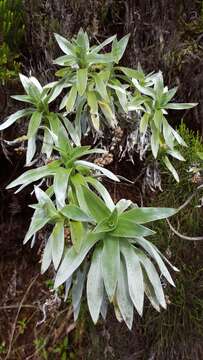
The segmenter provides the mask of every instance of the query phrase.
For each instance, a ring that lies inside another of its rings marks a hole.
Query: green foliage
[[[19,72],[20,65],[18,61],[19,55],[19,47],[22,41],[24,33],[23,15],[22,6],[22,0],[0,0],[0,36],[3,40],[0,43],[0,81],[4,82],[9,79],[17,76]]]
[[[6,354],[7,351],[5,342],[4,341],[0,343],[0,354]]]
[[[145,75],[139,64],[137,70],[117,66],[126,48],[129,35],[117,41],[116,36],[111,37],[98,46],[90,46],[87,33],[80,30],[77,36],[70,41],[55,33],[56,39],[61,49],[66,55],[60,57],[53,62],[64,67],[55,74],[62,79],[53,82],[43,87],[39,84],[38,80],[33,77],[28,78],[20,74],[20,79],[27,95],[13,96],[14,99],[30,103],[34,107],[13,114],[0,126],[0,130],[4,130],[20,118],[31,116],[28,132],[28,143],[26,164],[30,163],[36,153],[36,134],[42,125],[44,129],[44,137],[41,151],[49,158],[53,150],[53,134],[64,130],[64,126],[75,145],[80,145],[82,135],[84,135],[89,127],[101,133],[102,128],[100,119],[103,119],[106,126],[111,128],[117,125],[117,115],[122,114],[124,118],[128,115],[132,118],[133,111],[137,113],[139,119],[138,124],[141,138],[145,137],[146,133],[150,131],[150,142],[152,155],[161,159],[177,181],[179,181],[179,177],[168,156],[183,161],[184,159],[177,149],[178,145],[187,146],[185,142],[166,120],[167,110],[182,110],[192,108],[198,104],[192,103],[170,103],[178,88],[169,89],[164,85],[162,72]],[[62,92],[68,88],[69,92],[64,95],[58,109],[63,113],[50,113],[48,105],[59,97]],[[112,43],[111,53],[99,53],[108,43]],[[75,121],[70,121],[66,116],[71,118],[72,113],[75,114]]]
[[[28,103],[29,107],[18,111],[10,116],[0,127],[2,131],[24,117],[30,118],[27,133],[28,144],[26,158],[26,165],[30,165],[36,154],[46,155],[45,165],[27,171],[6,187],[20,186],[19,191],[29,184],[38,182],[34,189],[37,204],[31,205],[34,211],[24,244],[31,240],[32,247],[39,231],[44,230],[45,246],[42,258],[42,272],[45,272],[52,264],[56,272],[54,288],[58,289],[61,285],[65,284],[65,299],[71,293],[75,321],[78,317],[82,298],[86,287],[87,300],[92,320],[97,323],[100,313],[105,319],[108,301],[113,304],[116,316],[119,321],[124,320],[129,328],[132,327],[134,308],[142,315],[145,294],[156,311],[167,307],[158,270],[170,284],[175,285],[165,264],[176,271],[167,258],[161,254],[157,247],[144,238],[155,233],[142,224],[166,218],[175,214],[176,210],[172,208],[150,208],[140,207],[125,198],[115,204],[101,181],[103,175],[113,181],[120,181],[119,177],[110,171],[90,161],[89,157],[93,154],[105,152],[103,150],[80,145],[87,127],[91,127],[93,132],[97,129],[99,137],[104,123],[109,127],[115,126],[116,114],[127,114],[136,112],[140,121],[140,133],[145,133],[148,126],[151,136],[151,152],[156,159],[162,143],[165,147],[164,153],[183,160],[175,145],[185,144],[181,137],[166,121],[167,109],[185,109],[196,105],[169,103],[177,89],[168,90],[163,84],[163,78],[161,73],[145,75],[140,67],[136,70],[117,66],[126,48],[128,35],[118,41],[115,35],[97,46],[90,46],[87,34],[80,30],[76,38],[69,41],[59,35],[54,35],[65,55],[55,60],[55,63],[64,67],[56,73],[61,79],[42,87],[37,78],[19,75],[26,94],[13,96],[14,99]],[[68,87],[69,93],[65,94],[59,107],[59,112],[50,112],[49,105]],[[163,161],[177,179],[176,173],[167,157]],[[110,53],[100,53],[103,48],[112,42]],[[41,144],[41,150],[37,151],[38,144]]]
[[[11,49],[15,49],[17,50],[24,34],[24,28],[22,16],[22,0],[1,0],[0,3],[0,32],[1,34],[2,32],[4,41],[6,42]]]
[[[19,71],[20,67],[19,63],[17,62],[18,56],[17,54],[13,54],[6,43],[3,43],[0,47],[0,80],[5,81],[11,78],[16,77]]]

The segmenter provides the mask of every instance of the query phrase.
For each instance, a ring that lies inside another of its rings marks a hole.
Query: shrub
[[[26,95],[13,95],[14,99],[28,103],[29,107],[12,114],[0,127],[2,131],[24,116],[29,119],[27,135],[28,144],[27,148],[26,165],[32,165],[40,156],[45,162],[43,166],[27,171],[11,183],[8,188],[20,186],[19,191],[29,184],[41,181],[34,188],[37,204],[31,205],[34,212],[24,243],[30,240],[33,246],[38,232],[45,227],[45,237],[46,243],[42,259],[42,272],[46,271],[52,263],[56,272],[55,281],[55,289],[65,284],[65,299],[71,287],[75,321],[78,317],[83,290],[86,284],[87,300],[92,319],[96,323],[100,314],[105,318],[108,301],[113,304],[117,319],[125,321],[128,327],[132,327],[134,307],[141,316],[143,312],[144,294],[146,294],[154,308],[159,311],[161,307],[166,308],[166,301],[157,268],[170,284],[175,285],[165,264],[177,270],[152,242],[144,238],[155,233],[142,224],[168,217],[176,213],[176,209],[168,208],[139,207],[129,200],[123,199],[115,204],[101,181],[103,176],[119,183],[121,177],[89,160],[93,154],[105,152],[101,149],[80,145],[88,128],[92,133],[101,136],[104,128],[114,128],[118,123],[120,113],[124,117],[130,114],[133,123],[137,121],[141,136],[145,136],[147,129],[150,133],[151,152],[155,159],[159,156],[178,181],[178,174],[168,159],[168,155],[180,160],[184,160],[177,148],[180,144],[186,146],[184,140],[171,126],[166,118],[168,109],[189,109],[196,104],[179,104],[170,102],[177,89],[169,90],[164,86],[162,72],[145,75],[140,67],[136,70],[118,66],[127,45],[128,35],[118,41],[115,35],[97,46],[90,46],[87,34],[80,30],[76,38],[69,41],[59,35],[55,35],[57,42],[65,54],[53,62],[64,67],[55,74],[61,78],[42,87],[35,77],[20,76]],[[57,112],[50,111],[49,105],[64,92]],[[111,52],[101,53],[102,49],[112,42]]]

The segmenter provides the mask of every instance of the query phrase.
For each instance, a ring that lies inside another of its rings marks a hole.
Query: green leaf
[[[52,90],[51,92],[51,96],[49,98],[48,103],[50,103],[54,101],[61,93],[66,85],[67,84],[63,83],[65,82],[60,80],[57,84]]]
[[[64,249],[64,223],[62,220],[61,222],[57,222],[55,225],[51,235],[52,253],[53,262],[55,270],[57,270],[58,267],[62,258],[63,253]]]
[[[115,89],[115,91],[117,96],[120,104],[122,108],[124,111],[124,112],[128,113],[127,100],[127,95],[125,90],[121,87],[117,89]]]
[[[87,161],[81,160],[79,160],[74,163],[77,165],[81,165],[94,170],[98,170],[99,172],[103,174],[107,177],[114,181],[120,182],[118,181],[120,181],[118,177],[109,170],[106,169],[100,166],[93,163],[91,163]]]
[[[140,251],[136,250],[136,254],[137,253],[141,263],[143,265],[147,275],[154,289],[155,294],[161,306],[165,309],[166,307],[166,303],[164,294],[160,279],[156,269],[151,261]]]
[[[102,200],[93,192],[86,187],[85,186],[81,186],[82,190],[86,204],[92,217],[98,222],[102,221],[103,219],[111,215],[110,211]]]
[[[109,99],[107,91],[106,85],[102,77],[102,73],[100,73],[94,76],[94,77],[96,84],[96,89],[100,95],[103,101],[104,99],[108,104],[109,100]]]
[[[145,112],[140,121],[140,132],[143,134],[145,134],[148,127],[149,119],[149,114]]]
[[[118,221],[118,213],[116,208],[114,208],[113,212],[111,214],[108,218],[106,218],[100,222],[98,224],[94,230],[95,233],[104,232],[108,232],[112,231],[116,228]]]
[[[87,53],[89,50],[89,41],[88,36],[86,32],[85,33],[81,27],[79,31],[79,33],[78,31],[76,42],[83,51],[84,49]]]
[[[154,289],[152,285],[149,280],[145,270],[143,268],[144,285],[144,287],[145,293],[152,305],[156,311],[160,312],[160,305],[159,300],[158,300],[154,291]]]
[[[163,115],[161,110],[155,110],[154,116],[153,119],[154,123],[156,127],[160,132],[162,125],[162,123]]]
[[[122,71],[127,77],[132,78],[143,81],[144,80],[144,76],[143,73],[137,70],[125,67],[119,67],[118,69]]]
[[[15,121],[23,117],[25,117],[31,114],[33,110],[31,109],[22,109],[24,110],[20,110],[9,116],[5,122],[4,123],[0,125],[0,131],[1,131],[7,128],[12,125]]]
[[[108,104],[106,102],[102,101],[98,101],[98,103],[101,109],[103,114],[105,117],[107,121],[109,126],[113,128],[117,125],[117,121],[116,120],[115,115]]]
[[[65,67],[59,70],[54,74],[59,77],[63,77],[70,74],[70,67],[71,67],[75,65],[77,61],[77,57],[73,55],[64,55],[66,56],[61,56],[53,60],[53,64],[55,64],[61,66],[65,66]]]
[[[91,218],[82,210],[77,206],[75,205],[70,205],[72,204],[68,205],[67,205],[60,210],[60,211],[63,215],[69,219],[76,221],[87,222],[92,222],[92,218]]]
[[[62,51],[68,55],[74,55],[73,47],[72,45],[68,40],[56,33],[54,33],[55,38],[58,44]]]
[[[154,100],[156,97],[154,90],[149,87],[141,86],[139,82],[135,79],[132,79],[132,81],[134,85],[138,90],[140,92],[145,95],[152,97]]]
[[[156,261],[162,274],[166,279],[172,286],[176,286],[175,285],[170,274],[163,261],[157,250],[155,245],[151,244],[150,242],[143,238],[137,238],[136,243],[137,243],[142,247],[146,250],[145,251],[149,253],[152,258]]]
[[[122,213],[119,218],[120,219],[125,219],[136,223],[137,224],[142,224],[153,221],[161,219],[166,218],[173,215],[177,212],[177,210],[172,208],[165,208],[141,207],[142,208],[137,207],[132,209],[131,209]]]
[[[56,168],[60,165],[58,161],[54,161],[52,164],[52,166],[48,165],[43,166],[35,169],[29,170],[27,171],[12,182],[5,188],[9,189],[13,187],[26,184],[26,186],[33,182],[35,182],[41,179],[41,178],[53,175],[56,173]]]
[[[37,209],[34,213],[32,217],[30,225],[28,231],[25,236],[23,243],[26,244],[31,238],[34,234],[42,228],[49,222],[50,218],[45,212],[43,209]]]
[[[163,134],[165,141],[168,146],[168,147],[173,148],[174,144],[174,138],[172,130],[172,128],[168,123],[165,117],[163,117]]]
[[[37,111],[34,111],[32,115],[29,122],[28,130],[27,135],[28,139],[34,136],[38,130],[41,123],[42,117],[42,113],[41,113]]]
[[[101,257],[102,253],[100,248],[98,246],[94,251],[91,261],[91,263],[87,278],[87,300],[89,309],[92,319],[95,324],[98,320],[101,307],[103,299],[104,289],[103,279],[102,275],[101,266]]]
[[[143,276],[141,267],[139,259],[135,252],[130,243],[122,240],[121,242],[120,240],[120,248],[125,260],[126,268],[127,269],[128,283],[129,293],[132,301],[136,309],[140,316],[142,316],[143,311],[144,295],[144,289]]]
[[[78,69],[77,72],[77,90],[80,96],[84,96],[83,95],[85,92],[87,85],[87,81],[88,73],[86,68],[84,69]]]
[[[128,34],[126,35],[118,41],[116,39],[113,41],[112,52],[114,59],[115,62],[118,63],[122,57],[124,53],[127,46],[129,40],[130,34]]]
[[[77,95],[77,89],[75,85],[73,85],[69,93],[68,98],[66,104],[66,108],[68,112],[72,112],[74,108],[75,103]]]
[[[132,205],[133,205],[133,202],[131,200],[121,199],[117,202],[116,206],[119,215],[121,214]]]
[[[119,217],[118,224],[116,228],[111,234],[113,236],[118,237],[131,238],[135,238],[141,236],[146,236],[153,235],[155,232],[141,225],[135,223],[135,222],[124,219]]]
[[[65,169],[61,167],[59,168],[58,168],[54,177],[54,180],[53,185],[56,198],[56,201],[58,209],[60,209],[64,207],[65,206],[65,202],[67,195],[67,190],[69,179],[72,169]]]
[[[166,155],[163,159],[164,162],[166,166],[172,174],[177,182],[179,182],[179,177],[177,172],[171,163],[167,156]]]
[[[72,240],[73,246],[77,253],[79,253],[80,250],[83,242],[85,241],[86,234],[85,233],[84,227],[82,223],[78,221],[70,221],[71,239]]]
[[[15,100],[24,102],[28,103],[32,103],[32,100],[30,96],[26,95],[12,95],[11,98],[15,99]]]
[[[185,161],[184,157],[183,157],[179,151],[172,149],[174,150],[167,150],[167,153],[171,156],[181,161]]]
[[[37,79],[38,78],[36,78],[33,76],[32,75],[29,79],[32,85],[36,88],[38,88],[36,89],[40,92],[38,93],[42,93],[43,92],[43,88],[40,83]]]
[[[89,146],[78,146],[74,148],[73,147],[70,158],[72,160],[70,161],[76,160],[76,159],[87,155],[94,154],[102,154],[106,153],[106,151],[102,149],[95,148],[91,149],[90,148]]]
[[[94,115],[98,114],[98,104],[96,95],[95,91],[88,91],[87,94],[87,99],[88,105],[90,108],[91,115],[92,114],[96,114]]]
[[[90,53],[87,56],[87,61],[89,64],[89,66],[95,64],[109,64],[113,62],[114,60],[112,54],[107,54],[109,53],[104,54],[100,54]]]
[[[80,136],[80,135],[77,130],[74,126],[67,118],[63,116],[64,123],[69,134],[71,138],[75,145],[79,146],[81,145]]]
[[[174,136],[179,144],[184,146],[187,147],[187,145],[180,135],[172,128],[171,130]]]
[[[101,182],[96,179],[92,177],[86,177],[86,181],[93,186],[102,198],[104,201],[107,207],[112,211],[115,207],[114,203],[109,193],[105,187]]]
[[[159,148],[159,133],[158,131],[152,123],[151,125],[151,129],[152,133],[151,138],[151,149],[154,157],[156,160],[158,152]]]
[[[28,139],[27,149],[26,154],[26,165],[30,164],[30,163],[32,160],[35,154],[36,150],[36,138],[37,137],[33,136],[32,137]]]
[[[170,103],[166,105],[165,104],[164,108],[167,109],[182,110],[189,109],[194,107],[198,105],[198,103]]]
[[[156,77],[154,79],[154,90],[155,90],[158,102],[159,102],[164,90],[164,85],[162,72],[160,70],[156,75]]]
[[[44,131],[44,135],[42,147],[41,150],[42,155],[43,153],[46,154],[47,159],[50,159],[53,149],[54,138],[53,136],[54,134],[47,128],[45,128]]]
[[[97,53],[107,45],[113,41],[116,37],[116,35],[114,35],[110,37],[105,40],[100,44],[97,46],[92,48],[91,53],[94,54],[92,53],[96,54]]]
[[[109,234],[107,234],[103,242],[103,248],[101,261],[103,280],[104,278],[104,284],[107,294],[109,298],[110,302],[112,302],[116,288],[118,278],[118,274],[120,269],[120,259],[119,240],[117,239],[112,238]]]
[[[39,203],[39,205],[45,209],[46,213],[50,218],[54,217],[59,214],[55,208],[54,204],[47,193],[45,192],[37,186],[34,186],[35,195]]]
[[[128,285],[128,281],[126,268],[124,263],[121,258],[120,271],[118,277],[118,283],[116,291],[116,297],[120,312],[121,312],[122,317],[124,320],[129,329],[131,330],[133,321],[133,304],[130,297]]]
[[[20,73],[19,76],[19,77],[24,89],[29,96],[30,85],[31,87],[30,80],[30,79],[24,75]]]
[[[82,271],[78,270],[76,276],[76,278],[73,284],[72,289],[72,300],[74,317],[74,321],[76,321],[78,319],[81,303],[84,286],[86,275],[86,269],[85,269]]]
[[[69,278],[80,265],[88,253],[95,244],[100,240],[101,236],[100,234],[94,234],[90,233],[86,236],[86,240],[83,243],[81,247],[80,251],[78,254],[72,246],[70,249],[68,249],[60,266],[56,275],[56,277],[54,287],[55,288],[59,287],[62,284]]]
[[[41,273],[43,274],[47,270],[51,263],[52,259],[52,244],[51,237],[49,237],[46,244],[43,254],[42,258]]]
[[[174,88],[169,90],[165,93],[162,94],[160,104],[161,102],[161,107],[163,107],[164,108],[167,103],[173,98],[177,91],[178,87],[174,87]]]

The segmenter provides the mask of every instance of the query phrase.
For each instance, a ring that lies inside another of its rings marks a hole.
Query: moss
[[[24,34],[23,14],[22,5],[22,0],[17,0],[13,1],[7,0],[0,0],[0,82],[4,83],[6,81],[12,78],[16,78],[18,74],[20,69],[19,56],[19,50]],[[1,42],[1,38],[3,39]]]

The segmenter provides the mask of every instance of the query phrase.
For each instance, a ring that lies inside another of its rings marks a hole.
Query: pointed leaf
[[[26,184],[26,186],[33,182],[37,181],[44,177],[51,176],[49,175],[54,175],[56,171],[52,163],[52,166],[47,165],[34,169],[26,171],[26,172],[9,184],[6,188],[9,189],[16,186]],[[53,162],[57,165],[58,164],[57,160],[56,162]]]
[[[177,182],[179,182],[179,177],[177,172],[171,163],[167,156],[165,156],[163,160],[166,166],[172,174]]]
[[[120,181],[118,177],[109,170],[102,167],[93,163],[87,161],[81,160],[79,160],[74,163],[77,165],[81,165],[89,168],[94,170],[98,170],[99,172],[103,174],[107,177],[114,181],[120,182],[118,181]]]
[[[36,150],[36,138],[37,137],[33,136],[32,137],[28,139],[27,149],[26,154],[26,165],[28,165],[32,160],[35,154]]]
[[[198,105],[198,103],[169,103],[163,108],[167,109],[182,110],[189,109],[194,107]]]
[[[42,258],[41,273],[43,274],[49,267],[51,263],[52,259],[52,242],[50,236],[49,239],[47,241],[43,254]]]
[[[95,324],[98,320],[101,307],[103,299],[104,289],[103,279],[102,275],[101,264],[101,258],[102,252],[100,248],[96,248],[94,251],[91,261],[91,265],[88,273],[87,280],[87,300],[89,309],[92,319]]]
[[[131,330],[133,321],[133,312],[134,314],[133,307],[133,303],[131,300],[129,292],[128,283],[127,272],[126,267],[124,263],[121,259],[120,270],[118,277],[118,283],[116,293],[116,297],[119,308],[122,316],[125,322],[129,329],[130,330]]]
[[[120,241],[120,245],[121,251],[124,257],[127,271],[129,293],[132,301],[136,309],[140,316],[142,316],[143,311],[144,297],[144,289],[143,276],[141,267],[139,259],[132,247],[132,245],[128,242],[124,241]]]
[[[70,221],[71,239],[73,246],[77,253],[79,253],[80,250],[83,242],[85,241],[86,233],[85,235],[84,227],[82,223],[78,221]]]
[[[136,242],[146,250],[144,251],[147,251],[157,263],[162,274],[166,279],[172,286],[176,286],[175,285],[170,274],[161,257],[156,249],[155,245],[151,244],[150,242],[143,238],[137,238]]]
[[[86,177],[86,181],[93,186],[102,198],[104,201],[107,207],[112,211],[115,207],[114,203],[109,193],[105,187],[101,182],[96,179],[92,177]]]
[[[102,221],[102,220],[110,215],[110,211],[102,200],[93,192],[86,187],[84,186],[82,186],[82,190],[84,195],[84,198],[86,202],[86,204],[90,212],[92,217],[98,222]]]
[[[162,208],[144,207],[138,208],[140,207],[136,207],[134,208],[124,212],[120,215],[119,219],[125,219],[136,223],[137,224],[142,224],[153,221],[161,219],[166,218],[173,215],[177,212],[177,210],[172,208]]]
[[[163,308],[166,308],[166,303],[164,294],[160,279],[156,269],[153,264],[141,251],[139,253],[137,249],[136,252],[137,253],[141,263],[143,265],[147,275],[154,289],[154,291],[158,300],[160,304]]]
[[[69,93],[68,98],[66,104],[66,108],[68,112],[72,112],[74,108],[75,103],[77,96],[77,89],[75,85],[73,85]]]
[[[72,299],[74,316],[74,320],[75,322],[78,318],[79,313],[80,309],[81,302],[84,285],[85,280],[86,276],[86,271],[84,270],[83,272],[79,270],[78,272],[77,270],[77,274],[74,284],[73,282],[72,293]]]
[[[62,51],[68,55],[74,55],[73,51],[73,47],[71,43],[66,39],[60,35],[56,33],[54,33],[55,38],[58,44]]]
[[[92,218],[91,218],[82,210],[78,206],[69,204],[71,205],[67,205],[60,210],[61,213],[66,217],[72,220],[77,221],[88,222],[92,222]]]
[[[108,233],[103,242],[103,248],[101,261],[103,280],[104,278],[104,284],[107,294],[109,298],[110,302],[114,299],[113,298],[116,288],[118,278],[118,274],[120,270],[120,257],[119,240],[112,238],[111,238]]]
[[[58,267],[62,258],[63,253],[64,249],[64,224],[62,220],[61,222],[57,222],[55,225],[51,235],[52,251],[52,256],[55,270],[57,270]]]
[[[44,213],[46,212],[42,209],[39,209],[35,211],[32,217],[30,225],[28,231],[25,236],[23,243],[25,244],[29,241],[31,237],[48,223],[50,219],[51,218]]]
[[[77,90],[80,96],[84,96],[83,95],[85,92],[87,85],[87,81],[88,73],[86,68],[84,69],[78,69],[77,72]]]
[[[55,283],[54,287],[57,288],[58,287],[66,281],[74,272],[80,265],[88,253],[95,244],[100,240],[101,236],[102,235],[89,233],[86,238],[86,239],[83,243],[79,253],[75,251],[74,247],[72,247],[67,251],[61,264],[59,268],[56,276]]]
[[[30,109],[22,109],[24,110],[20,110],[9,116],[5,122],[1,124],[0,125],[0,131],[1,131],[7,128],[12,125],[15,121],[23,117],[25,117],[31,114],[32,112],[32,110]]]
[[[41,123],[42,117],[42,113],[41,113],[37,111],[34,111],[32,115],[29,122],[28,131],[27,133],[28,139],[32,137],[34,135],[35,135],[38,130]]]
[[[118,224],[116,228],[111,234],[113,237],[120,237],[135,238],[141,236],[146,236],[153,235],[155,232],[147,228],[132,221],[130,221],[124,218],[123,220],[120,215],[118,222]]]
[[[56,198],[56,201],[58,209],[60,209],[64,207],[65,206],[65,202],[67,195],[67,190],[70,174],[72,170],[73,169],[65,169],[61,167],[62,168],[58,168],[54,177],[54,180],[53,185]]]

